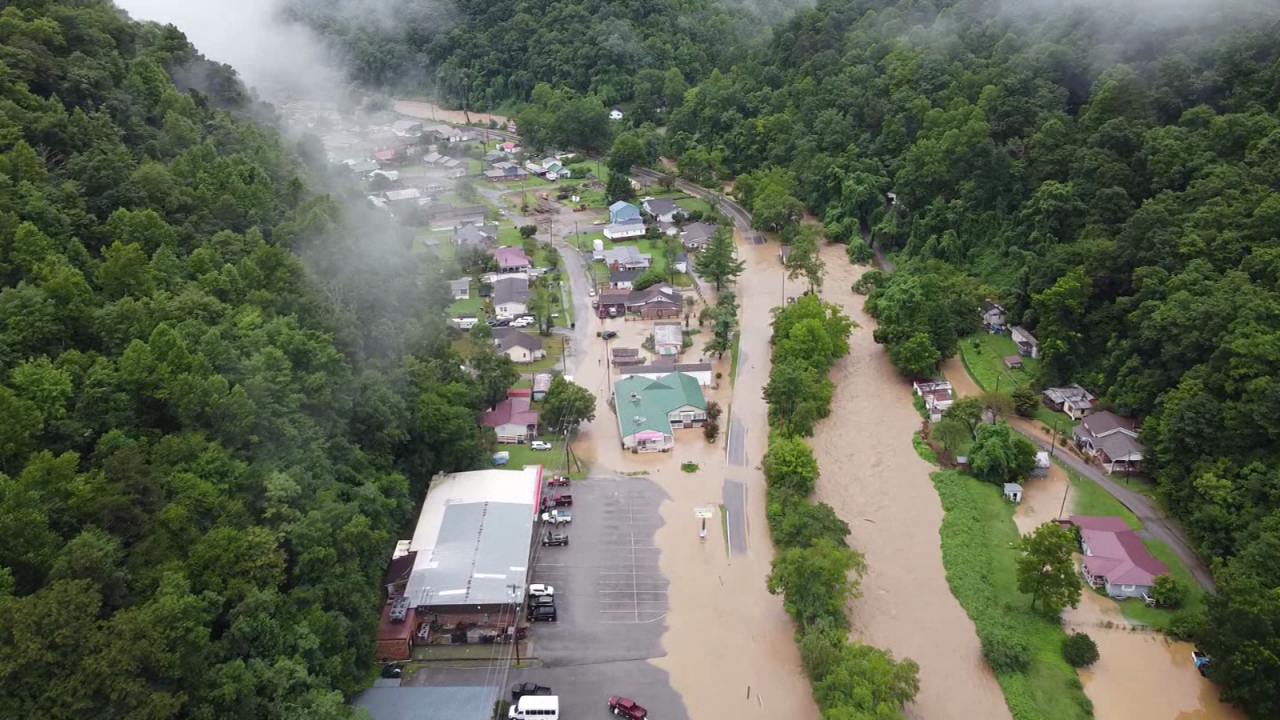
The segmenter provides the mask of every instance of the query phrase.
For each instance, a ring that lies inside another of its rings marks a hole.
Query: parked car
[[[398,663],[383,665],[381,672],[381,678],[392,679],[401,678],[403,671],[402,665]]]
[[[530,622],[557,622],[557,612],[555,606],[538,606],[536,607],[531,607],[527,617]]]
[[[552,449],[552,445],[547,442],[538,440],[530,441],[530,449],[537,451],[548,451]]]
[[[567,534],[563,533],[557,533],[548,531],[542,541],[542,546],[567,546],[569,543],[569,538]]]
[[[535,323],[534,318],[526,317],[521,317],[511,322],[511,327],[520,328],[527,327]]]
[[[595,297],[596,293],[596,289],[594,287],[590,287],[588,291],[588,295],[591,297]]]
[[[1206,669],[1211,663],[1211,658],[1205,653],[1198,650],[1193,650],[1192,657],[1194,666],[1202,676],[1206,676]]]
[[[609,340],[617,337],[618,332],[611,330],[607,330],[602,332],[602,339]]]
[[[527,614],[530,620],[537,609],[541,608],[548,608],[555,609],[555,602],[553,596],[542,596],[530,598],[527,607]]]
[[[548,485],[553,487],[558,486],[564,486],[566,487],[570,485],[570,480],[565,476],[555,475],[548,480]]]
[[[613,696],[609,699],[608,706],[615,716],[616,715],[633,720],[644,720],[647,716],[647,709],[639,705],[629,698],[618,696]]]
[[[570,510],[557,508],[541,514],[541,518],[543,522],[547,522],[554,525],[565,524],[571,522],[571,514]]]
[[[531,597],[552,596],[554,595],[554,587],[550,585],[539,583],[535,583],[528,586],[528,593]]]
[[[568,507],[573,505],[572,495],[568,493],[557,493],[550,498],[555,507]]]
[[[503,321],[510,322],[515,319],[513,314],[509,313],[500,313],[496,315],[495,319],[499,321]]]
[[[549,687],[540,685],[533,683],[525,682],[512,685],[511,692],[512,703],[517,703],[521,697],[528,695],[551,695],[553,690]]]

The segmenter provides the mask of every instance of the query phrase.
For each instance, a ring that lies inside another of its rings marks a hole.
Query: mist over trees
[[[248,121],[247,95],[229,68],[205,62],[175,29],[131,22],[104,0],[30,1],[0,11],[0,714],[16,718],[345,718],[355,714],[344,700],[368,683],[383,568],[402,525],[434,472],[473,468],[493,441],[476,426],[486,390],[447,349],[440,279],[413,257],[399,232],[315,189],[298,153],[272,130]]]

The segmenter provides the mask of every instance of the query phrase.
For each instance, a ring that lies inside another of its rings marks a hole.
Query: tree
[[[1055,522],[1048,522],[1023,537],[1017,544],[1017,549],[1023,553],[1018,559],[1016,573],[1020,592],[1032,595],[1032,610],[1039,603],[1041,612],[1046,616],[1055,617],[1066,607],[1076,607],[1083,588],[1072,557],[1076,549],[1075,536]]]
[[[646,152],[642,142],[639,137],[632,133],[623,133],[615,141],[609,155],[608,166],[612,174],[628,175],[633,167],[646,165]]]
[[[917,333],[901,343],[891,346],[889,353],[890,361],[901,374],[909,378],[915,378],[928,377],[937,371],[938,365],[942,358],[940,354],[934,347],[925,333]]]
[[[1087,667],[1096,663],[1099,658],[1099,652],[1096,644],[1088,634],[1080,632],[1073,632],[1063,641],[1063,655],[1070,665],[1077,668]]]
[[[827,539],[837,545],[845,544],[850,531],[847,523],[839,517],[831,507],[824,503],[811,503],[795,493],[771,488],[768,492],[768,508],[769,524],[775,544],[780,548],[810,546],[822,539]]]
[[[628,176],[623,173],[612,173],[608,179],[606,185],[606,197],[610,203],[616,202],[622,200],[629,200],[634,197],[634,189]]]
[[[992,390],[982,391],[978,398],[982,406],[984,414],[991,418],[992,423],[1010,414],[1014,408],[1014,402],[1009,395]]]
[[[803,496],[807,495],[813,491],[819,472],[817,461],[809,444],[800,438],[777,435],[770,438],[768,451],[765,455],[763,464],[766,481],[772,487],[778,487]]]
[[[667,280],[661,271],[651,267],[643,272],[632,281],[632,287],[636,290],[643,290]]]
[[[1014,389],[1012,393],[1012,401],[1013,407],[1017,414],[1023,417],[1033,417],[1040,406],[1040,394],[1030,387],[1022,386]]]
[[[1031,472],[1035,467],[1035,445],[1013,432],[1007,424],[1001,422],[996,424],[982,425],[978,428],[975,442],[969,456],[969,465],[978,477],[991,483],[1000,484],[1010,482],[1017,482]]]
[[[1025,638],[1004,627],[993,627],[982,634],[981,643],[984,657],[992,669],[997,673],[1016,672],[1024,672],[1029,668],[1032,658],[1032,650]]]
[[[461,178],[455,181],[454,188],[454,192],[461,201],[469,203],[474,203],[479,201],[480,195],[474,183],[466,178]]]
[[[724,290],[718,297],[710,318],[712,323],[712,336],[704,347],[704,352],[715,353],[720,357],[732,349],[738,324],[736,299],[732,291]]]
[[[846,642],[823,676],[814,683],[814,695],[820,707],[824,709],[823,717],[833,720],[851,720],[900,716],[904,705],[914,699],[919,690],[918,665],[908,658],[897,662],[889,651],[856,642]]]
[[[542,415],[548,427],[563,431],[594,419],[596,398],[589,390],[565,379],[563,375],[556,374],[543,400]]]
[[[855,237],[849,240],[847,251],[847,256],[851,264],[860,265],[869,263],[874,257],[874,251],[869,245],[860,238]]]
[[[695,258],[694,266],[699,275],[714,284],[717,293],[726,285],[735,281],[736,277],[742,273],[746,263],[737,259],[731,233],[727,228],[720,226],[712,235],[705,249]]]
[[[697,301],[692,295],[685,295],[683,300],[684,312],[685,328],[688,329],[691,316]]]
[[[825,265],[820,254],[817,231],[812,226],[803,226],[797,232],[790,246],[790,253],[787,260],[787,273],[789,278],[794,280],[803,277],[808,281],[810,293],[821,289],[825,270]]]
[[[953,417],[948,413],[941,421],[935,424],[930,428],[929,439],[940,446],[949,453],[954,455],[960,448],[973,441],[974,437],[969,427],[962,421]]]
[[[811,546],[791,548],[782,551],[774,559],[768,581],[768,588],[771,594],[784,595],[784,606],[804,628],[824,618],[830,618],[842,627],[848,627],[843,608],[847,602],[857,596],[860,578],[867,568],[861,554],[846,546],[836,544],[827,539],[821,539]]]
[[[946,418],[964,424],[969,430],[971,438],[976,436],[978,428],[982,424],[984,410],[981,402],[978,398],[970,396],[956,399],[946,413]]]
[[[523,238],[531,238],[535,236],[537,232],[537,226],[532,224],[527,224],[519,227],[519,235]]]

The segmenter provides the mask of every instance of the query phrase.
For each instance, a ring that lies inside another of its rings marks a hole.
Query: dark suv
[[[567,546],[569,543],[569,538],[566,533],[547,532],[542,541],[542,546]]]
[[[554,605],[539,605],[537,606],[530,606],[528,614],[528,620],[532,622],[557,622],[557,612]]]

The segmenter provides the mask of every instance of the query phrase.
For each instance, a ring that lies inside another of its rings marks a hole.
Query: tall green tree
[[[1082,590],[1082,582],[1074,564],[1073,553],[1077,550],[1075,536],[1055,522],[1047,522],[1019,540],[1018,547],[1022,554],[1018,559],[1016,571],[1019,591],[1032,596],[1031,607],[1050,617],[1056,617],[1065,607],[1077,607]]]
[[[694,267],[698,274],[713,284],[718,292],[725,286],[736,281],[737,276],[741,274],[745,267],[745,262],[737,259],[732,234],[728,228],[721,226],[713,233],[706,247],[694,260]]]

